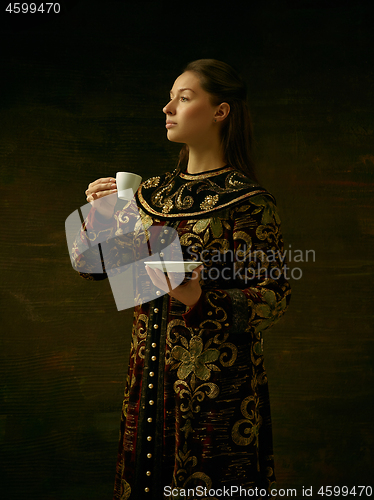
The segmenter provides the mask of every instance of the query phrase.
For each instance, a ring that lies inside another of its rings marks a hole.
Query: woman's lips
[[[170,123],[166,123],[166,125],[165,125],[167,129],[171,128],[177,125],[177,124],[173,122],[168,122]]]

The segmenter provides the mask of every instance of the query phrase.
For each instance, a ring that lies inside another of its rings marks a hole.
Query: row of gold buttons
[[[150,371],[149,374],[150,379],[152,380],[155,375],[155,371]],[[153,383],[149,380],[148,387],[149,389],[153,389],[154,387]],[[150,434],[148,437],[147,435],[147,442],[151,442],[153,438]],[[157,347],[157,343],[156,342],[152,342],[151,346],[153,349]],[[147,456],[148,460],[152,458],[152,453],[148,452],[146,456]],[[155,405],[154,404],[154,400],[150,399],[148,403],[151,406]],[[147,420],[148,423],[152,423],[153,419],[152,417],[148,417]],[[151,476],[151,471],[147,470],[145,474],[146,474],[147,477]],[[144,488],[145,493],[146,492],[150,492],[150,488],[148,486]],[[153,327],[156,331],[159,327],[159,324],[154,324]],[[152,355],[151,358],[152,361],[156,361],[157,357],[154,355]],[[159,309],[158,308],[154,308],[154,312],[156,315],[159,311]]]

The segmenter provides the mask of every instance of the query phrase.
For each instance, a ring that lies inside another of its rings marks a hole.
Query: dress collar
[[[201,217],[209,213],[234,204],[241,200],[257,194],[264,194],[272,197],[267,191],[242,173],[230,166],[227,165],[218,169],[195,174],[188,174],[177,169],[162,175],[153,177],[141,184],[137,192],[137,200],[140,207],[151,216],[155,216],[161,219]]]
[[[228,169],[232,170],[232,167],[227,166],[229,165],[224,165],[224,166],[213,169],[212,170],[195,173],[189,173],[187,170],[187,166],[184,171],[180,171],[180,175],[182,178],[190,180],[199,178],[200,179],[211,177],[217,175],[219,175],[223,170],[227,170]]]

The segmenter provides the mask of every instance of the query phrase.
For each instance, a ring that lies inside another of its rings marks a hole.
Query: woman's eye
[[[180,99],[182,102],[185,102],[189,100],[187,97],[183,96],[181,96]],[[173,97],[171,97],[170,96],[169,101],[172,101],[173,99]]]

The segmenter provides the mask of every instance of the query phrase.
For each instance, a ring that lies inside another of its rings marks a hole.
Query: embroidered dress
[[[275,481],[274,472],[268,384],[264,366],[262,332],[273,325],[287,309],[290,297],[290,286],[284,275],[283,242],[274,197],[230,166],[200,174],[189,174],[177,171],[150,178],[139,187],[136,200],[142,223],[135,226],[134,239],[146,241],[151,238],[147,229],[157,226],[167,235],[170,226],[178,232],[184,260],[202,260],[205,268],[201,278],[202,296],[191,309],[167,294],[135,307],[132,334],[132,342],[122,411],[120,440],[113,500],[134,500],[172,498],[241,498],[239,488],[265,490],[269,492]],[[84,224],[92,242],[97,236],[94,227],[107,232],[111,243],[106,252],[105,261],[122,261],[128,244],[121,237],[131,209],[129,201],[122,211],[118,211],[111,222],[100,220],[93,208]],[[81,252],[79,237],[72,251],[77,270],[87,279],[101,279],[106,276],[93,273],[88,260]],[[135,260],[141,258],[139,246],[134,246]]]

